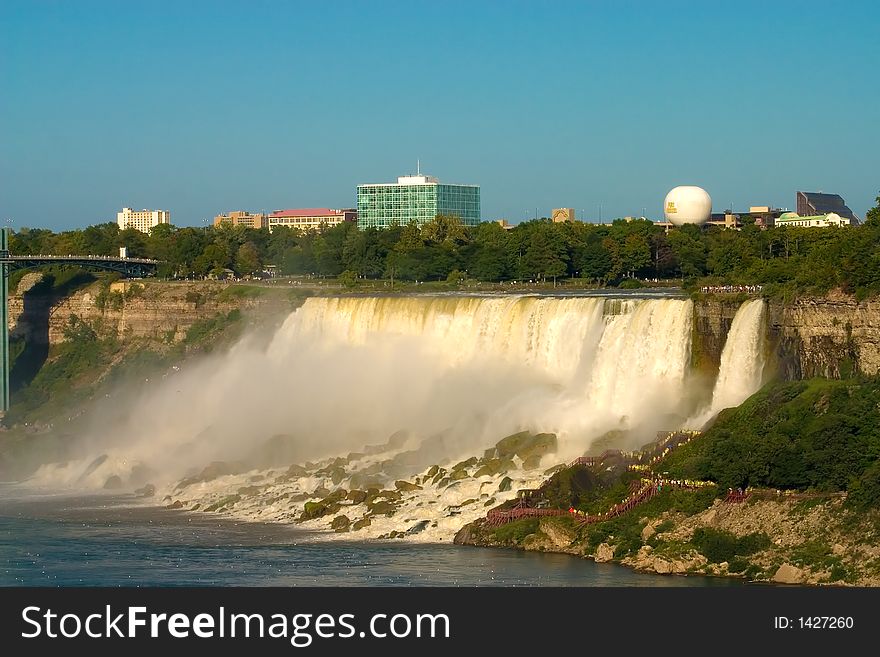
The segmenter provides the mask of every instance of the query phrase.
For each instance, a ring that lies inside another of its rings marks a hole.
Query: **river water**
[[[622,567],[560,555],[446,545],[409,544],[396,541],[349,542],[329,541],[285,525],[236,522],[210,516],[136,505],[130,498],[105,496],[77,497],[46,494],[37,496],[0,498],[0,586],[541,586],[737,586],[737,581],[702,577],[679,577],[641,574]]]

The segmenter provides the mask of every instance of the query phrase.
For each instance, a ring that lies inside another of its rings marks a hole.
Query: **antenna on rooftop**
[[[417,175],[420,175],[420,161],[421,160],[417,159]]]

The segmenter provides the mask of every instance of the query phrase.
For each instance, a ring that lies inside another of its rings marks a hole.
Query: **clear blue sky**
[[[716,209],[764,204],[793,208],[796,190],[838,192],[861,217],[880,190],[880,7],[878,2],[479,2],[163,2],[4,2],[0,6],[0,221],[64,230],[113,219],[122,206],[169,209],[176,225],[199,225],[219,211],[295,207],[353,207],[360,182],[388,182],[421,166],[444,181],[481,184],[483,219],[507,218],[514,223],[558,207],[573,207],[593,220],[633,214],[661,215],[663,195],[676,184],[697,184],[709,190]]]

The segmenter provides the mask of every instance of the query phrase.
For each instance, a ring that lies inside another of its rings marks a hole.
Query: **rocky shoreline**
[[[461,526],[483,516],[489,508],[515,499],[518,490],[538,487],[549,473],[541,468],[542,457],[556,450],[556,435],[521,432],[504,438],[481,455],[452,461],[438,456],[448,451],[440,435],[421,441],[401,431],[381,445],[367,445],[359,452],[314,462],[297,463],[285,468],[255,468],[239,463],[216,462],[178,482],[163,487],[149,486],[135,492],[145,497],[158,496],[166,508],[204,513],[215,513],[246,521],[291,523],[315,531],[326,539],[402,539],[424,542],[449,542]],[[286,439],[277,436],[276,444]]]
[[[586,527],[567,517],[550,517],[515,521],[501,528],[490,528],[483,519],[461,529],[455,537],[455,544],[512,548],[524,550],[563,553],[600,562],[611,562],[643,572],[663,574],[717,576],[783,584],[820,585],[880,586],[880,546],[876,539],[877,517],[855,517],[844,509],[845,496],[808,499],[789,499],[781,495],[779,499],[758,499],[744,503],[728,504],[716,499],[707,509],[691,514],[669,510],[654,516],[642,516],[634,509],[638,536],[609,534],[602,539],[603,529]]]
[[[434,459],[443,446],[439,438],[421,442],[401,432],[382,445],[366,446],[362,452],[277,469],[261,470],[218,462],[168,488],[143,490],[161,497],[166,508],[224,515],[239,520],[290,523],[315,531],[320,539],[401,540],[505,548],[559,553],[617,564],[645,573],[733,577],[749,581],[809,585],[880,586],[880,511],[855,512],[846,505],[846,493],[828,494],[754,490],[747,497],[727,496],[710,482],[679,482],[682,486],[667,486],[620,514],[604,513],[630,491],[658,482],[637,462],[656,460],[655,452],[667,453],[671,446],[686,444],[688,434],[674,433],[631,454],[609,449],[605,454],[551,467],[556,446],[555,435],[524,432],[505,437],[483,454],[454,462]],[[535,509],[533,516],[500,523],[488,521],[487,516],[517,509]],[[588,509],[590,514],[564,512],[571,502]]]

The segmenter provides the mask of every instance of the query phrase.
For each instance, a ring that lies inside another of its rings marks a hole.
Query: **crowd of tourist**
[[[718,285],[714,286],[704,286],[700,288],[701,292],[705,294],[712,293],[738,293],[743,292],[751,294],[759,293],[763,290],[762,285]]]

